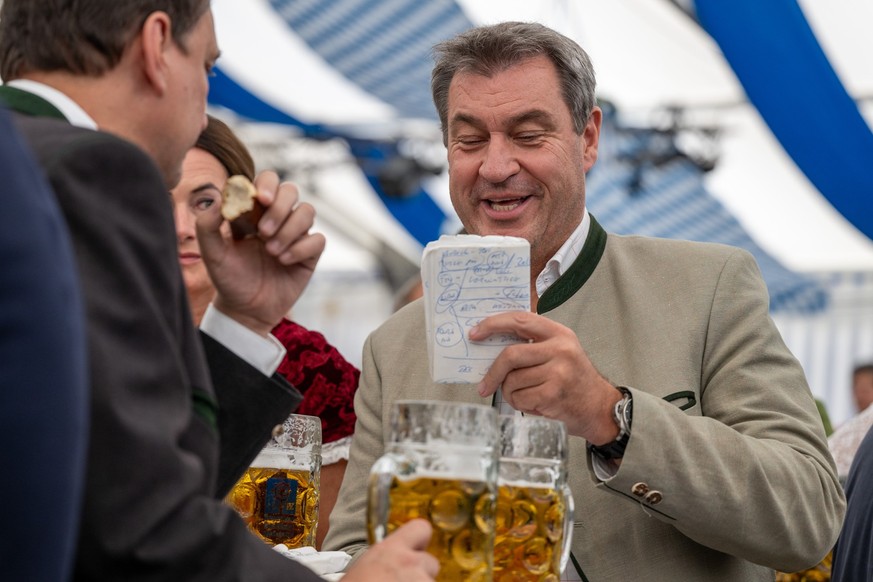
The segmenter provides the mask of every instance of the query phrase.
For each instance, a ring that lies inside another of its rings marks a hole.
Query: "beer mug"
[[[574,505],[567,478],[568,439],[564,423],[542,417],[500,415],[499,420],[501,435],[495,532],[494,578],[495,582],[526,580],[557,582],[569,559]]]
[[[392,408],[385,454],[375,463],[370,472],[368,495],[368,537],[371,544],[378,542],[402,524],[416,518],[425,518],[433,525],[433,534],[427,550],[440,561],[439,581],[491,581],[493,571],[494,515],[497,469],[497,414],[491,406],[430,401],[398,401]]]
[[[226,502],[233,507],[246,523],[250,531],[271,545],[282,544],[290,548],[315,545],[318,514],[322,440],[321,421],[318,417],[292,414],[284,422],[226,497]]]

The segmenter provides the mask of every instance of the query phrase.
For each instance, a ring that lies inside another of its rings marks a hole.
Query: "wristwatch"
[[[599,446],[595,446],[590,443],[587,446],[590,451],[598,457],[604,460],[609,460],[623,457],[630,435],[632,420],[632,407],[633,403],[631,391],[624,387],[616,387],[624,395],[615,405],[613,411],[613,418],[619,429],[618,437],[612,442]]]

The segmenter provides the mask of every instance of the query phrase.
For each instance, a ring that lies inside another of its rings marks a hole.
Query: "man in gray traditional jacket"
[[[773,570],[794,571],[815,564],[832,548],[843,519],[845,503],[817,410],[800,365],[786,348],[768,313],[768,294],[756,264],[746,251],[725,246],[607,234],[585,208],[585,174],[596,162],[602,113],[595,103],[595,81],[590,59],[576,43],[539,24],[506,23],[474,29],[437,46],[432,88],[448,152],[451,199],[467,233],[521,236],[531,242],[531,311],[492,315],[468,333],[473,342],[498,333],[514,333],[529,342],[506,347],[478,386],[435,384],[430,380],[422,301],[406,306],[369,337],[364,349],[362,378],[355,402],[358,421],[346,476],[331,523],[327,545],[355,552],[365,545],[367,473],[382,451],[390,405],[400,397],[484,403],[565,421],[571,438],[569,477],[576,505],[570,579],[604,581],[774,580]]]

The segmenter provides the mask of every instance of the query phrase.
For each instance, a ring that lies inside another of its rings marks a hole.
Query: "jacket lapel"
[[[66,121],[64,115],[53,105],[44,99],[32,93],[13,87],[2,85],[0,88],[0,103],[4,104],[13,111],[27,115],[37,117],[47,117],[54,118]]]

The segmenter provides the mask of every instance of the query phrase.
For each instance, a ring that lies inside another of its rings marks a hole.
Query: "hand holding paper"
[[[472,342],[468,336],[469,330],[487,316],[507,311],[530,311],[530,247],[526,239],[503,236],[446,235],[426,246],[421,265],[425,309],[426,329],[432,379],[439,383],[478,383],[505,346],[523,341],[512,334],[496,334],[481,342]]]

